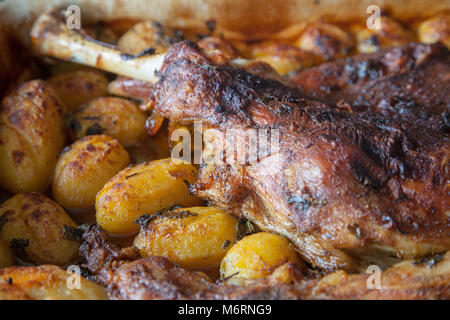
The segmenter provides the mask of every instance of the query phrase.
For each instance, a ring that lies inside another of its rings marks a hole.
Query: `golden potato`
[[[121,50],[131,54],[136,54],[150,48],[155,49],[155,53],[164,53],[172,43],[180,41],[184,39],[188,39],[193,41],[198,40],[197,32],[190,32],[187,30],[183,30],[183,31],[167,27],[153,21],[144,21],[138,23],[128,30],[118,41],[118,45]]]
[[[52,190],[53,198],[61,205],[66,208],[75,209],[83,209],[94,205],[96,195],[106,183],[111,178],[130,163],[130,159],[127,152],[116,139],[110,137],[105,135],[91,135],[83,138],[75,142],[62,153],[57,163],[52,183]]]
[[[239,55],[238,51],[234,47],[231,42],[219,37],[215,37],[209,36],[211,37],[206,37],[202,39],[197,43],[199,47],[205,50],[209,51],[218,50],[228,59],[230,59],[237,58]]]
[[[279,235],[267,232],[259,232],[245,237],[232,246],[221,262],[220,270],[221,278],[228,278],[234,276],[241,278],[248,279],[262,278],[268,276],[278,267],[288,262],[295,263],[302,267],[302,261],[295,250],[291,242],[285,238]]]
[[[0,239],[0,268],[8,267],[14,265],[15,261],[11,250],[7,244],[4,240]],[[2,223],[0,218],[0,230],[1,228],[1,223]]]
[[[139,226],[133,221],[145,214],[152,215],[159,211],[178,205],[187,206],[202,205],[202,200],[189,194],[187,184],[195,182],[197,175],[197,170],[192,164],[167,158],[127,168],[123,170],[109,181],[97,195],[96,200],[96,219],[98,224],[110,233],[124,235],[139,232]]]
[[[359,53],[368,53],[375,52],[381,48],[399,46],[415,40],[413,33],[405,28],[398,22],[387,16],[381,16],[381,29],[371,29],[359,26],[353,27],[358,42],[357,46]]]
[[[40,80],[23,83],[11,94],[4,99],[0,108],[0,184],[4,189],[13,193],[44,190],[48,185],[56,163],[58,155],[64,144],[63,122],[62,118],[63,110],[51,88],[44,82]]]
[[[434,43],[440,41],[446,46],[450,49],[450,14],[443,14],[424,21],[419,25],[417,32],[418,34],[419,41],[425,43]]]
[[[56,93],[67,109],[67,111],[73,112],[79,107],[84,104],[95,98],[107,95],[107,90],[108,80],[102,72],[90,69],[82,69],[78,70],[73,70],[54,75],[48,79],[48,83],[53,87]]]
[[[252,58],[265,62],[271,65],[279,74],[284,75],[288,74],[293,71],[303,68],[310,67],[315,64],[317,59],[312,53],[287,44],[276,42],[264,42],[253,46]]]
[[[22,266],[7,268],[0,270],[0,300],[106,300],[107,296],[103,287],[82,277],[78,277],[75,273],[63,270],[59,267],[51,265],[36,266],[38,267],[30,266],[26,267]]]
[[[76,138],[79,139],[87,135],[98,134],[102,133],[118,139],[122,146],[126,147],[138,144],[147,134],[145,128],[145,124],[147,116],[134,102],[122,98],[110,97],[101,97],[92,101],[85,107],[81,108],[74,116],[72,123],[72,127]]]
[[[43,195],[38,193],[20,193],[9,199],[0,206],[0,217],[5,220],[0,232],[0,238],[7,242],[11,247],[16,249],[16,252],[22,260],[35,263],[48,263],[62,265],[69,263],[78,256],[79,243],[73,240],[65,239],[63,232],[65,226],[76,228],[77,226],[70,217],[59,205]]]
[[[328,23],[318,22],[306,28],[305,30],[296,41],[296,45],[301,49],[312,52],[317,55],[321,56],[326,60],[333,59],[345,56],[351,53],[354,47],[354,41],[351,35],[339,27]]]
[[[231,246],[236,241],[239,221],[234,217],[225,211],[221,209],[210,207],[193,207],[191,208],[181,208],[165,212],[156,216],[145,216],[141,217],[141,231],[135,239],[134,244],[140,251],[142,257],[153,256],[163,256],[182,267],[190,269],[208,268],[219,265],[222,259]]]
[[[141,52],[146,49],[150,48],[154,48],[157,53],[161,53],[165,52],[170,44],[165,33],[167,31],[172,34],[171,30],[166,30],[158,24],[151,21],[145,21],[139,23],[134,26],[123,35],[118,41],[118,45],[120,49],[129,53],[134,54]]]

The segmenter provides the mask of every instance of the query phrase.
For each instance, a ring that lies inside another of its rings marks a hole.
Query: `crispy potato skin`
[[[440,41],[446,46],[450,49],[450,14],[446,13],[429,19],[422,22],[418,27],[417,31],[418,37],[420,42],[427,43],[434,43]]]
[[[72,227],[78,227],[70,217],[59,205],[43,195],[38,193],[20,193],[9,199],[0,206],[0,215],[7,219],[0,232],[0,237],[9,244],[13,244],[15,239],[28,240],[28,244],[23,248],[16,250],[22,260],[34,263],[48,263],[62,265],[69,263],[78,256],[79,243],[71,240],[65,239],[63,235],[63,228],[65,224]]]
[[[291,262],[303,267],[303,264],[293,246],[287,239],[279,235],[267,232],[259,232],[245,237],[232,246],[221,262],[220,270],[221,278],[227,278],[235,276],[239,278],[252,279],[267,277],[278,267],[286,263]]]
[[[62,117],[63,109],[52,89],[44,81],[36,80],[22,84],[11,94],[4,99],[0,108],[0,186],[13,193],[33,191],[41,191],[48,186],[59,153],[63,146],[65,138],[63,131],[63,122]]]
[[[123,235],[139,232],[139,227],[134,221],[143,214],[152,214],[175,205],[180,205],[188,207],[203,204],[202,200],[189,194],[187,183],[193,183],[197,177],[197,169],[191,164],[168,158],[126,168],[110,179],[96,197],[96,222],[109,233]]]
[[[415,40],[413,33],[405,28],[398,22],[387,16],[381,16],[381,29],[370,29],[359,25],[352,28],[354,31],[357,42],[357,48],[359,53],[371,53],[379,50],[377,49],[402,45]]]
[[[87,136],[75,142],[66,150],[61,155],[57,163],[52,183],[52,188],[53,198],[65,208],[76,209],[83,209],[94,205],[97,192],[100,191],[107,181],[130,163],[130,159],[127,152],[116,139],[105,135],[94,135]]]
[[[0,270],[0,300],[107,300],[105,291],[103,287],[91,281],[87,280],[81,276],[79,280],[80,289],[70,289],[70,285],[75,283],[74,279],[75,275],[73,273],[67,272],[59,267],[52,265],[43,265],[35,267],[23,267],[25,266],[5,268]]]
[[[145,123],[147,115],[139,109],[137,105],[133,102],[125,99],[113,97],[100,97],[90,102],[87,106],[76,113],[72,121],[72,125],[76,139],[79,139],[89,134],[95,134],[102,133],[118,139],[122,146],[127,147],[132,146],[137,144],[147,135],[145,129]]]
[[[146,227],[142,229],[135,239],[133,244],[140,250],[141,256],[145,257],[150,256],[163,256],[182,267],[189,269],[197,269],[218,266],[228,250],[235,242],[237,238],[237,229],[239,221],[224,210],[212,207],[194,207],[190,208],[181,208],[170,211],[150,221]]]
[[[0,268],[9,267],[14,265],[15,263],[13,255],[11,250],[7,244],[4,240],[0,238]]]
[[[328,60],[343,57],[352,52],[354,47],[354,41],[351,35],[337,26],[328,23],[318,22],[306,28],[304,32],[300,36],[296,42],[296,45],[301,49],[312,52],[317,55],[322,57],[324,60]]]
[[[73,112],[79,107],[93,99],[107,95],[107,90],[108,80],[102,72],[96,70],[86,69],[82,69],[78,70],[71,70],[54,75],[47,80],[63,103],[67,109],[67,111]]]

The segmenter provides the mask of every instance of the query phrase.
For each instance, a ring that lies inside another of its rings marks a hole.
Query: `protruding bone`
[[[54,9],[39,17],[34,24],[31,33],[32,47],[36,53],[74,62],[94,67],[117,74],[133,78],[150,82],[155,82],[158,80],[154,72],[161,67],[164,58],[164,54],[154,54],[156,55],[145,54],[141,56],[131,56],[119,50],[114,46],[100,42],[88,36],[80,30],[70,30],[64,20],[64,16],[58,10]]]

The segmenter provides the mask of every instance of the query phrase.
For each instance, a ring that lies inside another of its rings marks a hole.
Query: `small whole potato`
[[[198,171],[192,164],[167,158],[153,161],[124,169],[106,183],[102,190],[96,196],[96,222],[110,234],[123,235],[133,234],[139,232],[139,227],[134,221],[144,214],[151,215],[168,208],[178,205],[187,207],[201,205],[202,200],[189,194],[187,184],[193,183],[197,177]]]
[[[224,210],[212,207],[194,207],[190,208],[181,208],[165,212],[159,215],[146,217],[146,216],[141,217],[141,231],[134,240],[134,245],[140,250],[141,256],[145,257],[150,256],[163,256],[182,267],[190,269],[208,268],[218,266],[228,250],[236,242],[239,221]]]
[[[128,30],[123,36],[119,38],[118,43],[119,48],[124,51],[132,54],[136,54],[148,48],[154,48],[157,53],[161,53],[166,52],[171,43],[170,40],[173,35],[173,30],[165,28],[157,23],[150,21],[144,21],[138,23]]]
[[[202,39],[197,43],[199,47],[210,52],[216,50],[220,51],[227,59],[237,58],[239,55],[239,53],[232,43],[220,37],[216,37],[210,36]]]
[[[58,97],[60,98],[67,109],[67,111],[72,112],[82,105],[96,98],[107,95],[107,90],[108,80],[104,74],[98,70],[86,69],[81,69],[79,70],[71,70],[54,75],[47,80],[49,84],[53,87]]]
[[[294,46],[286,44],[268,41],[253,46],[252,57],[258,60],[263,61],[269,64],[281,75],[286,75],[299,69],[310,67],[319,59],[309,51],[303,50]]]
[[[356,39],[358,40],[357,48],[360,53],[370,53],[378,51],[381,48],[399,46],[415,40],[414,34],[410,30],[406,29],[403,25],[388,16],[384,15],[380,18],[381,22],[380,28],[368,28],[360,26],[353,28],[356,35]]]
[[[116,139],[105,135],[92,135],[80,139],[64,150],[57,162],[52,183],[52,190],[53,198],[61,205],[66,208],[75,209],[83,209],[94,205],[96,195],[106,183],[111,178],[130,163],[130,159],[127,152]]]
[[[136,103],[126,99],[114,97],[101,97],[92,101],[86,106],[80,109],[74,116],[72,123],[72,127],[75,137],[79,139],[87,135],[98,134],[102,133],[118,139],[122,146],[127,147],[138,144],[147,134],[145,128],[145,124],[147,115],[139,109]]]
[[[445,14],[442,14],[424,21],[419,25],[417,30],[419,41],[425,43],[434,43],[439,41],[441,42],[450,49],[450,14],[449,13]]]
[[[301,49],[312,52],[317,55],[321,56],[324,60],[328,60],[342,57],[351,53],[354,47],[354,41],[351,35],[336,25],[320,22],[309,26],[300,36],[296,42],[297,46]]]
[[[14,196],[5,202],[0,207],[0,216],[3,221],[3,225],[0,231],[0,237],[6,242],[18,253],[21,259],[29,262],[43,264],[47,263],[52,264],[63,265],[68,263],[75,259],[78,255],[79,242],[64,238],[64,229],[68,227],[76,228],[77,226],[67,213],[56,203],[43,195],[39,193],[21,193]]]
[[[68,269],[67,271],[57,266],[51,265],[43,265],[39,266],[18,266],[6,268],[0,270],[0,300],[106,300],[107,298],[104,287],[86,279],[82,276],[78,276],[75,272],[80,272],[75,269]]]
[[[13,93],[4,98],[0,110],[0,186],[13,193],[44,190],[49,184],[58,155],[62,148],[65,140],[62,117],[63,109],[50,86],[39,79],[21,84]]]
[[[222,279],[235,276],[240,278],[251,279],[266,277],[270,275],[277,267],[289,262],[302,266],[302,261],[295,250],[293,244],[287,239],[279,235],[267,232],[259,232],[247,236],[242,239],[232,246],[221,262],[220,273]]]
[[[9,267],[14,265],[14,258],[11,250],[7,244],[4,240],[0,239],[0,268]]]

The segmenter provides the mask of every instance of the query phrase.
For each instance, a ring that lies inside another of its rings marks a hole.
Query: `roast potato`
[[[190,269],[208,268],[218,266],[228,250],[236,242],[239,221],[224,210],[212,207],[193,207],[191,208],[181,208],[165,212],[156,216],[145,216],[140,219],[142,229],[135,239],[133,244],[140,250],[141,256],[163,256],[182,267]]]
[[[404,27],[398,22],[388,16],[383,15],[381,18],[381,25],[379,29],[375,28],[371,29],[364,27],[354,27],[358,43],[357,48],[360,53],[368,53],[375,52],[381,48],[399,46],[415,40],[413,33]]]
[[[419,41],[426,43],[434,43],[440,41],[450,49],[450,14],[442,14],[424,21],[419,25],[417,30]]]
[[[128,153],[120,144],[116,139],[105,135],[93,135],[82,138],[65,149],[58,160],[52,182],[52,190],[53,198],[65,208],[76,209],[83,209],[94,205],[97,192],[100,191],[107,181],[129,164],[130,160]]]
[[[157,23],[150,21],[144,21],[137,24],[128,30],[118,41],[118,47],[122,50],[132,54],[136,54],[146,49],[151,48],[155,49],[156,54],[166,52],[170,44],[170,38],[174,35],[172,30],[163,27]]]
[[[355,44],[351,35],[339,27],[335,25],[322,22],[319,22],[307,27],[297,40],[296,45],[301,49],[312,52],[317,55],[321,56],[325,60],[333,59],[343,57],[352,52]]]
[[[60,73],[53,76],[48,79],[48,83],[52,86],[68,111],[72,112],[76,110],[77,108],[95,98],[107,95],[107,90],[108,80],[102,72],[91,69],[81,69],[79,70],[72,70]]]
[[[121,171],[109,181],[97,195],[96,200],[96,222],[109,233],[123,235],[139,232],[139,226],[133,221],[145,214],[151,215],[176,205],[189,206],[202,205],[202,200],[189,194],[187,184],[193,183],[197,177],[197,170],[192,164],[167,158],[127,168]]]
[[[311,52],[303,50],[291,45],[282,43],[272,42],[264,42],[253,46],[252,58],[263,61],[269,64],[281,75],[285,75],[298,69],[310,67],[315,64],[316,60],[319,60]]]
[[[43,266],[14,267],[6,268],[0,270],[0,300],[107,300],[105,289],[101,286],[80,276],[76,278],[74,273],[66,271],[57,266],[49,265],[41,265]]]
[[[41,191],[48,186],[59,153],[63,146],[65,139],[63,131],[63,109],[51,87],[41,80],[37,80],[23,83],[11,94],[3,100],[0,111],[0,186],[13,193],[33,191]]]
[[[259,232],[247,236],[242,239],[232,246],[223,259],[220,268],[221,279],[229,278],[234,276],[245,279],[252,279],[266,277],[270,275],[277,267],[289,262],[294,263],[303,267],[302,261],[295,250],[293,244],[285,238],[279,235],[267,232]]]
[[[222,38],[218,37],[213,37],[209,36],[211,37],[206,37],[202,39],[197,43],[199,47],[203,49],[212,52],[210,51],[217,50],[219,51],[228,59],[238,58],[239,54],[237,50],[232,44],[232,43]]]
[[[85,107],[81,108],[74,116],[72,122],[72,126],[76,139],[82,138],[83,136],[102,133],[118,139],[122,146],[127,147],[138,144],[146,136],[145,123],[147,115],[139,109],[136,103],[126,99],[114,97],[101,97],[92,101]]]
[[[48,263],[62,265],[69,263],[78,256],[79,243],[64,237],[64,229],[68,227],[71,228],[76,228],[77,226],[67,213],[56,203],[43,195],[38,193],[21,193],[14,196],[5,202],[0,207],[0,217],[4,221],[0,233],[0,237],[12,247],[18,255],[20,259],[33,263]]]

